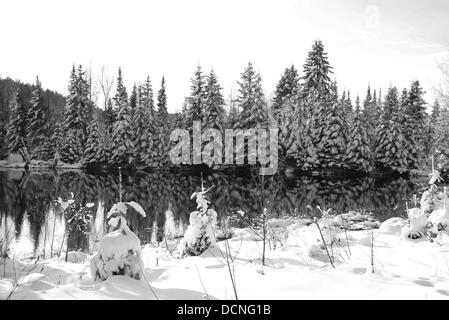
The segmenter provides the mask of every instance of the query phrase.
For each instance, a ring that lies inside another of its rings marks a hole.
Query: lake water
[[[95,244],[105,233],[105,215],[115,202],[119,200],[120,188],[118,173],[94,174],[78,171],[59,172],[27,172],[20,170],[0,171],[0,246],[3,241],[3,249],[8,248],[17,255],[26,256],[51,256],[67,250],[92,250]],[[204,175],[205,188],[214,185],[208,195],[220,218],[235,214],[239,209],[251,216],[255,216],[262,211],[261,199],[271,204],[271,216],[297,216],[310,215],[307,206],[327,208],[333,208],[335,213],[343,213],[352,210],[364,210],[372,213],[381,221],[393,216],[405,216],[406,202],[411,205],[414,194],[419,198],[425,187],[426,178],[419,181],[381,177],[365,177],[356,179],[305,177],[272,177],[266,181],[264,189],[257,178],[246,176],[234,176],[222,174]],[[169,234],[174,237],[181,236],[188,223],[189,213],[195,209],[196,205],[195,201],[190,199],[193,192],[201,189],[201,175],[166,173],[122,172],[122,201],[136,201],[148,212],[145,219],[131,209],[128,216],[129,224],[144,243],[159,242]],[[68,225],[61,208],[56,202],[57,198],[69,199],[72,192],[77,202],[84,206],[88,203],[93,203],[92,212],[93,216],[86,232],[67,231]]]

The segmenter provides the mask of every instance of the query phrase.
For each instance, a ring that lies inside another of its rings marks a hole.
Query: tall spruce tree
[[[369,145],[369,138],[365,127],[363,122],[362,117],[360,106],[360,99],[357,95],[356,105],[352,122],[350,129],[347,147],[346,152],[346,162],[349,167],[354,170],[360,171],[367,172],[371,171],[372,167],[371,158],[371,151]]]
[[[65,137],[61,151],[62,160],[66,162],[73,163],[80,161],[84,153],[85,145],[87,141],[87,128],[91,119],[93,110],[93,102],[89,99],[90,93],[90,89],[89,84],[86,80],[81,64],[76,72],[74,66],[72,69],[69,86],[69,94],[66,100],[63,129]]]
[[[338,94],[335,82],[332,91],[333,93],[328,102],[331,106],[324,119],[324,126],[321,126],[322,128],[318,153],[320,165],[325,168],[340,168],[344,167],[344,160],[346,144],[345,134],[344,113],[344,106],[338,102]],[[320,124],[316,124],[317,128]]]
[[[238,103],[240,111],[237,122],[234,124],[234,128],[246,129],[247,128],[266,128],[268,119],[267,114],[267,105],[263,91],[261,81],[262,81],[261,77],[254,69],[250,61],[241,76],[241,80],[238,82],[239,88]]]
[[[329,62],[327,54],[324,50],[324,46],[321,41],[317,40],[313,45],[311,50],[308,54],[306,61],[303,67],[302,87],[302,95],[305,96],[312,94],[317,96],[321,100],[326,100],[331,93],[332,83],[330,76],[333,72]]]
[[[161,87],[158,92],[157,101],[157,115],[156,120],[157,130],[155,135],[153,139],[153,150],[151,158],[147,159],[147,165],[155,167],[163,168],[168,165],[169,157],[169,126],[168,122],[167,99],[165,83],[165,77],[163,77],[161,83]]]
[[[432,107],[431,116],[432,123],[436,123],[434,122],[438,121],[441,109],[440,106],[438,99],[437,101],[436,99]]]
[[[50,152],[49,129],[49,111],[47,106],[44,102],[43,91],[38,77],[36,77],[36,84],[34,85],[31,97],[30,106],[28,113],[28,125],[27,130],[28,146],[31,156],[43,160],[48,159]]]
[[[407,121],[409,129],[406,131],[409,137],[408,151],[409,159],[409,166],[414,169],[418,168],[419,164],[423,157],[428,156],[424,154],[425,148],[425,143],[427,128],[426,124],[427,122],[426,103],[423,98],[424,92],[418,81],[414,81],[411,86],[410,90],[408,91],[408,95],[404,110],[404,113],[407,117]]]
[[[85,163],[90,165],[95,164],[99,164],[105,162],[106,158],[105,150],[100,131],[98,119],[95,114],[88,127],[88,137],[86,147],[84,154]]]
[[[117,89],[114,101],[118,112],[116,121],[113,126],[112,139],[112,149],[111,162],[116,165],[129,165],[134,163],[134,153],[133,132],[131,122],[130,108],[128,99],[128,95],[125,87],[123,81],[121,69],[119,67],[117,82]]]
[[[443,107],[440,111],[437,121],[434,127],[433,144],[434,148],[434,152],[436,161],[439,168],[446,168],[449,164],[449,111],[447,107]]]
[[[299,75],[297,70],[293,65],[285,69],[277,85],[273,96],[271,110],[274,118],[277,119],[278,125],[279,123],[280,113],[283,109],[283,105],[285,101],[289,100],[299,88]]]
[[[223,106],[224,106],[224,99],[220,89],[222,89],[219,84],[218,79],[213,70],[211,70],[206,80],[205,93],[204,107],[203,122],[202,127],[203,131],[210,128],[217,129],[222,132],[224,123],[224,116],[225,114]]]
[[[377,129],[377,135],[375,152],[376,167],[382,170],[386,170],[390,169],[402,173],[408,170],[407,159],[407,151],[404,147],[405,143],[405,139],[401,129],[398,90],[394,87],[390,88],[385,99],[383,113],[381,123]]]
[[[7,128],[6,138],[8,145],[8,149],[9,153],[18,153],[21,149],[26,147],[27,131],[27,112],[26,108],[20,89],[17,89],[14,97],[11,103],[10,110],[9,122]]]
[[[198,65],[191,80],[191,93],[187,100],[188,102],[188,109],[186,122],[188,129],[191,129],[194,121],[203,121],[203,115],[205,107],[205,102],[206,94],[205,90],[206,86],[206,80],[200,65]]]

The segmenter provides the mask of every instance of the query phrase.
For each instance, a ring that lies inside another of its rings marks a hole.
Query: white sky
[[[206,71],[213,67],[218,75],[226,97],[234,87],[249,59],[262,74],[264,89],[271,94],[285,67],[294,63],[302,72],[302,66],[314,40],[321,39],[325,44],[340,90],[350,89],[353,97],[358,93],[364,98],[368,82],[374,88],[387,88],[391,84],[408,88],[412,80],[419,79],[427,92],[428,103],[433,101],[432,87],[438,83],[440,77],[436,63],[449,52],[449,0],[338,0],[278,0],[274,1],[258,0],[251,1],[239,0],[171,0],[151,1],[147,0],[109,1],[66,0],[14,1],[0,0],[0,27],[2,46],[0,52],[0,74],[31,83],[38,74],[45,87],[66,94],[69,75],[72,63],[90,65],[96,74],[104,63],[114,72],[120,65],[129,91],[134,82],[143,81],[149,74],[155,91],[159,88],[161,77],[165,74],[168,93],[169,112],[181,109],[184,97],[190,92],[190,79],[197,64],[201,64]]]

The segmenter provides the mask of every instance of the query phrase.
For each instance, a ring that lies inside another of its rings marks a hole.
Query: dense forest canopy
[[[237,82],[238,89],[236,94],[225,101],[219,75],[212,70],[203,70],[199,64],[191,77],[190,91],[180,112],[171,116],[167,110],[167,101],[170,97],[164,76],[155,91],[150,76],[128,88],[124,84],[125,75],[120,68],[116,78],[100,79],[101,92],[96,92],[90,74],[83,66],[73,67],[69,77],[68,96],[64,97],[49,90],[43,90],[38,78],[33,86],[8,79],[0,79],[0,132],[1,138],[0,157],[15,153],[28,154],[30,159],[60,162],[85,166],[170,169],[173,165],[169,160],[170,134],[174,127],[189,130],[191,135],[193,121],[201,121],[203,130],[210,128],[222,131],[226,129],[279,128],[279,159],[281,167],[293,166],[302,171],[339,169],[367,173],[374,171],[405,173],[430,166],[432,157],[438,166],[446,166],[448,162],[448,112],[444,97],[433,103],[424,100],[425,91],[418,80],[412,79],[408,88],[371,88],[369,84],[365,96],[353,96],[350,91],[340,91],[323,42],[316,40],[307,56],[302,70],[293,65],[286,67],[270,99],[265,95],[262,73],[249,61]],[[104,105],[98,106],[98,95],[102,93]],[[111,88],[115,82],[115,93]]]

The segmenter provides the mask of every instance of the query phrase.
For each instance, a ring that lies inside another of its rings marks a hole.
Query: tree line
[[[193,74],[189,95],[172,123],[167,110],[167,96],[164,77],[155,99],[150,78],[133,86],[129,95],[119,68],[115,96],[105,99],[105,108],[98,108],[92,97],[92,84],[82,67],[72,68],[63,116],[60,121],[50,122],[48,104],[44,103],[42,86],[37,78],[29,101],[25,102],[19,88],[11,102],[5,142],[9,153],[22,152],[25,148],[31,159],[50,160],[93,165],[167,168],[171,166],[168,156],[170,147],[169,136],[173,128],[191,129],[194,121],[201,121],[203,130],[210,127],[218,130],[279,127],[279,148],[280,166],[293,165],[301,170],[346,169],[363,172],[370,172],[376,170],[404,173],[425,166],[430,156],[435,154],[437,162],[445,165],[449,156],[449,114],[446,106],[441,107],[436,100],[430,114],[427,114],[423,88],[416,79],[409,87],[400,91],[392,85],[383,96],[381,91],[369,87],[363,101],[357,96],[354,104],[350,92],[339,92],[336,80],[332,79],[333,70],[321,41],[316,41],[308,55],[301,74],[294,65],[285,69],[275,89],[272,99],[266,98],[262,85],[262,78],[250,61],[242,73],[238,82],[238,94],[226,104],[218,78],[213,70],[205,74],[199,65]]]

